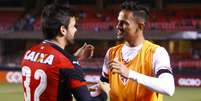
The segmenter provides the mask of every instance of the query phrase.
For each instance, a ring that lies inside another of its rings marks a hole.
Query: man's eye
[[[122,26],[124,23],[123,21],[120,21],[119,24],[120,25]]]
[[[127,25],[129,24],[125,21],[121,21],[120,24],[121,25]]]
[[[78,24],[76,24],[73,26],[77,28],[78,26]]]

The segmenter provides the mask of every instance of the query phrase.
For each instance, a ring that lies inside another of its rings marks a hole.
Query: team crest
[[[125,85],[127,84],[129,79],[126,78],[120,75],[119,76],[120,79],[124,86]]]

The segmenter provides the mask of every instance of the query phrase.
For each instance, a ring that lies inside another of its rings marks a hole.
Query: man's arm
[[[100,80],[96,85],[90,87],[92,88],[90,89],[94,89],[96,91],[92,92],[91,91],[91,95],[94,97],[101,96],[99,95],[104,95],[104,92],[106,92],[108,97],[109,94],[110,93],[108,93],[110,89],[110,87],[108,83],[108,78],[109,69],[107,63],[108,65],[108,62],[109,50],[108,50],[105,56],[103,65],[102,70],[102,74]],[[101,100],[99,101],[103,101],[105,100]],[[105,83],[106,81],[107,83]]]
[[[92,58],[94,53],[94,46],[90,44],[84,43],[84,45],[75,52],[74,55],[78,60],[83,60]]]
[[[77,101],[92,101],[92,97],[91,97],[89,92],[87,86],[81,86],[81,87],[73,89],[72,92],[74,96]]]
[[[82,71],[77,68],[79,68],[81,67],[78,67],[74,68],[68,68],[60,69],[61,78],[65,78],[62,80],[67,82],[64,82],[61,84],[66,85],[68,86],[64,86],[66,87],[61,90],[65,89],[67,90],[62,93],[65,93],[69,92],[71,94],[73,94],[73,95],[76,100],[77,101],[92,101],[92,97],[90,95],[89,90],[88,90],[86,81],[84,79]],[[67,94],[63,94],[64,97]]]
[[[129,74],[128,78],[129,78],[138,82],[138,83],[143,85],[150,89],[163,94],[171,96],[174,94],[175,88],[173,75],[170,73],[163,73],[161,74],[157,77],[152,77],[141,74],[131,70],[130,69]]]
[[[109,48],[105,56],[102,68],[102,74],[100,80],[103,82],[108,82],[106,83],[110,82],[108,80],[109,69],[108,65],[109,61]]]

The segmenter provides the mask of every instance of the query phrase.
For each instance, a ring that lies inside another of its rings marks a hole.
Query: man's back
[[[22,69],[22,73],[24,90],[25,101],[62,101],[71,100],[72,98],[72,90],[82,86],[85,86],[86,84],[83,78],[82,72],[80,68],[79,64],[75,58],[71,55],[63,51],[61,48],[54,44],[50,43],[44,41],[44,42],[29,49],[24,56],[24,57],[21,64]]]

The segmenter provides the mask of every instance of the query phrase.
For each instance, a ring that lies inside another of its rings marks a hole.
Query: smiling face
[[[130,41],[136,39],[138,35],[137,31],[139,30],[138,24],[135,17],[134,16],[133,12],[128,10],[121,10],[119,13],[118,19],[118,23],[116,27],[118,30],[117,36],[121,38],[123,38],[127,41]]]

